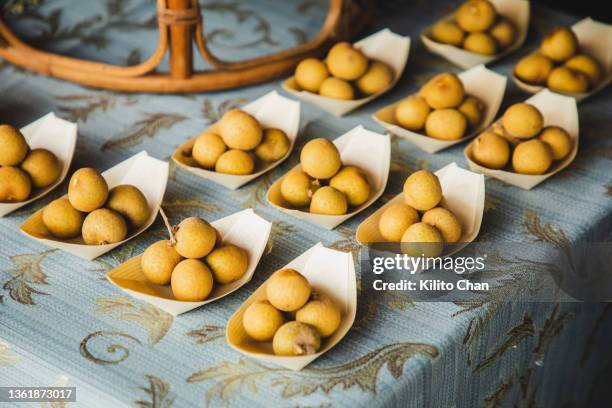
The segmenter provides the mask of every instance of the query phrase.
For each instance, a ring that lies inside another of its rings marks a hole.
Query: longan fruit
[[[83,212],[90,212],[103,206],[107,200],[108,194],[108,186],[106,181],[102,175],[95,169],[91,168],[80,168],[71,177],[68,189],[68,198],[72,206],[76,209]]]
[[[4,125],[0,125],[0,166],[13,166],[17,165],[23,161],[27,154],[29,149],[27,142],[21,132],[17,129],[10,125],[2,124]]]
[[[344,45],[339,47],[337,46],[333,47],[329,52],[326,60],[329,71],[334,77],[347,81],[355,80],[362,76],[366,72],[368,65],[368,59],[361,51],[351,46]]]
[[[215,171],[221,173],[235,175],[247,175],[253,173],[255,166],[253,159],[250,154],[244,151],[236,149],[231,149],[222,154],[218,159],[215,165]]]
[[[144,225],[151,215],[151,212],[145,196],[138,188],[132,185],[119,185],[114,187],[110,190],[107,202],[106,207],[115,211],[122,215],[126,220],[131,228],[136,229]]]
[[[439,231],[435,227],[423,222],[418,222],[409,226],[402,236],[401,241],[402,252],[412,256],[416,256],[435,257],[441,254],[443,247],[443,239]]]
[[[290,268],[286,268],[275,272],[268,280],[265,287],[267,300],[276,308],[285,312],[292,312],[298,310],[309,300],[312,289],[310,284],[306,278],[296,270]]]
[[[251,114],[239,109],[232,109],[224,114],[218,125],[219,129],[220,135],[224,142],[230,149],[249,150],[254,149],[261,142],[263,135],[263,131],[261,126],[257,120]]]
[[[211,293],[213,286],[213,280],[212,275],[208,267],[201,261],[197,259],[185,259],[177,264],[171,275],[171,288],[175,299],[179,301],[197,302],[205,300]]]
[[[395,112],[395,118],[398,124],[404,128],[415,131],[422,129],[431,110],[425,99],[419,96],[414,95],[406,98],[397,105]]]
[[[286,134],[282,130],[274,128],[269,128],[264,130],[264,135],[262,143],[255,149],[255,155],[260,159],[267,162],[274,162],[281,159],[288,151],[290,147],[290,142]]]
[[[44,188],[54,183],[61,176],[62,167],[56,156],[51,152],[45,149],[34,149],[28,154],[20,165],[21,169],[29,175],[34,188]]]
[[[18,202],[25,201],[30,195],[32,188],[30,179],[27,173],[18,168],[10,166],[0,167],[0,202]]]
[[[99,208],[91,212],[86,216],[82,226],[82,237],[86,244],[91,245],[99,245],[115,243],[124,240],[127,235],[127,226],[123,217],[118,213],[112,210],[105,208]]]
[[[441,207],[436,207],[425,212],[422,218],[422,222],[437,228],[445,243],[457,243],[461,237],[462,232],[462,228],[460,223],[456,216],[452,212],[445,208]]]
[[[198,135],[194,143],[192,150],[192,157],[202,168],[210,170],[215,168],[215,165],[218,159],[227,149],[227,147],[221,137],[217,134],[206,131]]]
[[[308,174],[298,169],[290,171],[282,180],[281,185],[281,194],[284,200],[288,202],[292,206],[297,208],[309,206],[311,201],[312,196],[319,186],[315,182]]]
[[[411,174],[406,180],[403,187],[403,191],[406,204],[420,211],[426,211],[438,205],[442,198],[442,189],[438,177],[428,170],[420,170]]]
[[[490,35],[493,37],[497,44],[499,49],[503,49],[507,48],[512,45],[515,40],[516,35],[516,31],[514,26],[512,22],[506,18],[502,17],[489,31]]]
[[[532,175],[540,175],[545,173],[550,167],[552,163],[552,151],[548,144],[545,143],[538,139],[532,139],[516,145],[512,157],[512,162],[514,170],[518,173]]]
[[[438,42],[455,46],[459,46],[463,43],[464,33],[462,29],[454,22],[446,20],[437,23],[432,27],[431,32],[431,38]]]
[[[509,107],[505,112],[502,118],[502,123],[505,130],[507,132],[512,136],[521,139],[531,138],[539,133],[542,128],[544,119],[540,111],[533,105],[526,103],[518,103]]]
[[[346,196],[341,192],[330,186],[325,186],[316,190],[312,197],[310,205],[310,212],[315,214],[334,215],[342,215],[347,213],[348,207],[348,202]]]
[[[206,261],[212,272],[215,281],[221,284],[227,284],[235,281],[241,278],[248,269],[248,253],[243,249],[235,245],[229,244],[224,244],[212,250],[206,257]]]
[[[547,144],[550,148],[552,153],[552,157],[555,161],[563,159],[570,153],[573,143],[569,134],[562,128],[555,126],[545,127],[538,137],[538,139]]]
[[[378,227],[381,235],[387,242],[400,242],[403,234],[410,225],[419,222],[419,215],[415,209],[408,205],[403,203],[397,203],[395,204],[391,204],[382,214],[379,220]]]
[[[514,69],[514,75],[523,81],[527,83],[538,85],[545,84],[547,79],[554,67],[554,64],[552,60],[542,54],[536,53],[537,54],[532,54],[522,58],[517,64]]]
[[[141,257],[141,268],[147,280],[152,283],[158,285],[166,285],[170,283],[172,273],[174,269],[182,259],[174,247],[169,240],[160,240],[150,245],[143,253]]]
[[[266,300],[258,300],[249,305],[245,311],[242,319],[243,327],[250,337],[257,341],[268,341],[273,339],[275,333],[284,324],[284,318],[282,313],[273,306]]]
[[[466,50],[473,52],[486,55],[493,55],[497,53],[497,45],[493,37],[487,33],[479,32],[471,33],[464,39],[463,46]]]
[[[456,13],[456,21],[460,28],[468,32],[481,32],[490,28],[494,22],[497,14],[494,5],[486,0],[468,0],[460,6]]]
[[[318,138],[310,141],[302,148],[300,155],[300,162],[303,170],[310,176],[316,179],[328,179],[334,176],[340,169],[342,165],[340,154],[336,146],[329,140],[322,138]]]
[[[467,128],[467,121],[465,116],[455,109],[437,109],[430,113],[426,121],[425,127],[427,135],[434,138],[444,140],[456,140],[463,137]]]
[[[321,345],[319,332],[314,327],[307,324],[296,321],[291,321],[286,323],[277,330],[273,339],[273,348],[274,354],[282,356],[297,356],[314,354],[319,350]]]
[[[561,62],[566,60],[573,56],[578,51],[578,41],[574,32],[569,27],[558,27],[543,38],[540,48],[540,53],[556,62]]]
[[[425,84],[421,89],[419,93],[426,101],[431,108],[438,109],[453,108],[458,106],[463,101],[465,94],[464,86],[458,76],[452,73],[446,73],[437,75]]]
[[[475,140],[472,152],[474,161],[483,166],[492,169],[500,169],[506,166],[510,158],[510,147],[508,141],[503,137],[491,131],[487,131],[478,136],[479,137]]]
[[[350,100],[354,98],[354,91],[350,83],[344,80],[337,78],[333,77],[329,77],[323,81],[320,87],[319,94],[322,96],[333,98],[335,99]]]
[[[295,79],[298,85],[303,89],[310,92],[318,93],[321,85],[326,78],[329,77],[329,72],[325,64],[321,61],[315,58],[307,58],[298,64],[295,71]]]
[[[482,122],[484,114],[485,108],[484,104],[477,98],[473,96],[469,95],[464,100],[457,109],[464,115],[467,120],[468,124],[472,129],[476,129]]]
[[[335,176],[330,179],[330,186],[344,194],[350,206],[359,206],[366,202],[370,195],[370,191],[371,189],[366,176],[362,170],[354,166],[344,166]]]
[[[297,311],[296,316],[296,321],[311,325],[318,330],[321,337],[326,337],[330,336],[336,331],[340,324],[341,320],[341,315],[340,308],[334,303],[332,299],[319,293],[313,293],[310,301]]]
[[[564,66],[553,69],[547,80],[547,85],[551,90],[559,92],[576,93],[587,92],[589,85],[589,80],[587,76],[581,72],[573,70]]]
[[[176,242],[175,249],[180,255],[186,258],[202,258],[209,254],[215,246],[217,233],[215,229],[206,221],[197,217],[190,217],[185,219],[178,225],[178,229],[175,235]]]
[[[600,80],[602,76],[602,68],[596,60],[590,56],[585,54],[577,54],[565,62],[564,66],[571,69],[582,73],[588,77],[591,86],[596,85]]]
[[[65,239],[74,238],[80,235],[82,227],[86,214],[79,211],[74,208],[66,197],[62,197],[51,202],[42,210],[42,220],[44,225],[55,238]]]
[[[356,85],[361,92],[366,95],[372,95],[381,92],[391,84],[393,80],[393,71],[388,65],[380,61],[372,61],[366,72],[357,80]]]

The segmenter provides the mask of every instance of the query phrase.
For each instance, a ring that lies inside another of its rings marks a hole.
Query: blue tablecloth
[[[357,253],[359,249],[354,237],[356,226],[386,200],[399,192],[408,173],[419,168],[437,169],[453,160],[466,167],[462,144],[432,156],[399,139],[393,140],[391,173],[385,195],[374,206],[330,232],[278,212],[264,201],[267,187],[297,161],[300,144],[313,137],[333,138],[359,124],[383,132],[370,117],[375,110],[412,92],[436,72],[460,70],[426,51],[417,39],[421,29],[457,5],[449,1],[390,1],[379,4],[371,33],[383,27],[413,37],[413,46],[404,77],[390,93],[341,119],[304,104],[299,145],[286,163],[237,191],[230,191],[173,167],[163,206],[174,223],[191,214],[214,220],[248,207],[274,223],[271,246],[249,284],[230,296],[176,318],[121,293],[103,278],[106,271],[135,255],[164,233],[159,219],[149,231],[91,263],[47,248],[17,232],[26,217],[66,191],[66,182],[52,194],[0,220],[0,385],[76,385],[79,407],[177,407],[205,405],[254,406],[421,406],[440,407],[503,406],[524,403],[533,406],[582,406],[608,390],[605,374],[612,369],[610,343],[612,307],[599,304],[506,304],[493,298],[473,310],[450,303],[408,303],[389,295],[381,297],[359,296],[357,323],[339,345],[299,373],[256,362],[233,351],[225,342],[225,325],[229,316],[271,273],[319,241],[331,247]],[[142,150],[166,160],[176,147],[231,108],[279,87],[280,81],[237,90],[195,95],[120,94],[96,90],[32,74],[0,61],[0,121],[22,126],[50,111],[79,124],[79,136],[73,169],[91,165],[103,170]],[[612,224],[611,130],[612,88],[580,104],[581,142],[578,157],[566,170],[529,192],[489,179],[486,183],[486,210],[479,240],[529,242],[609,238]],[[71,55],[118,63],[135,63],[152,52],[156,40],[154,3],[143,0],[93,2],[59,0],[46,2],[20,16],[7,16],[13,27],[31,43]],[[228,59],[257,55],[296,44],[315,33],[325,14],[325,2],[305,0],[297,2],[207,0],[202,3],[213,51]],[[521,50],[490,67],[508,76],[519,57],[529,52],[553,25],[574,23],[575,18],[533,4],[529,39]],[[502,108],[527,97],[510,82]]]

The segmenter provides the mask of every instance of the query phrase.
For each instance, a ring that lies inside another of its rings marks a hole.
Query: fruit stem
[[[159,211],[170,236],[170,244],[174,246],[176,244],[176,240],[174,234],[174,229],[171,225],[161,205]]]

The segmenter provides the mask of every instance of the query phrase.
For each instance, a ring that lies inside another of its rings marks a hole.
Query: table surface
[[[405,73],[397,86],[383,97],[340,119],[304,103],[298,144],[287,162],[238,190],[231,191],[172,166],[164,206],[173,222],[194,214],[212,221],[249,207],[274,224],[269,246],[251,282],[228,297],[175,318],[120,292],[103,277],[107,271],[138,253],[165,233],[160,219],[145,233],[92,262],[48,248],[18,233],[19,226],[29,215],[66,191],[66,182],[50,195],[0,220],[0,385],[64,384],[78,387],[79,406],[124,406],[157,407],[211,405],[355,406],[364,405],[491,406],[517,390],[515,370],[543,366],[560,372],[575,364],[597,341],[597,313],[574,319],[572,330],[547,331],[547,320],[566,324],[568,314],[554,305],[502,306],[493,300],[471,311],[451,303],[408,303],[389,294],[360,296],[356,324],[340,344],[301,372],[292,372],[252,360],[231,349],[225,342],[225,324],[232,313],[270,274],[318,242],[339,250],[358,252],[354,231],[359,223],[399,191],[408,174],[418,168],[437,169],[453,161],[466,168],[462,143],[435,155],[425,153],[406,142],[393,138],[391,174],[382,200],[330,232],[281,213],[266,203],[265,193],[272,182],[297,163],[299,147],[311,137],[333,138],[360,124],[373,131],[384,131],[370,117],[374,111],[418,89],[434,73],[460,70],[426,51],[418,39],[421,29],[452,9],[456,2],[392,1],[379,5],[373,32],[384,27],[411,37],[413,44]],[[105,169],[144,149],[159,159],[168,159],[174,149],[230,109],[280,87],[280,81],[237,90],[195,95],[120,94],[90,89],[32,74],[0,61],[0,121],[22,126],[51,111],[80,125],[73,170],[87,165]],[[552,241],[564,237],[570,240],[607,238],[612,226],[612,178],[610,174],[612,87],[579,104],[581,136],[578,158],[564,171],[528,192],[489,178],[486,182],[486,210],[479,239],[485,241]],[[20,17],[10,17],[11,24],[33,44],[71,54],[115,62],[137,62],[153,51],[156,33],[151,2],[144,0],[94,2],[52,0]],[[313,34],[325,13],[324,2],[241,2],[203,1],[207,32],[218,55],[234,59],[289,47]],[[520,56],[529,52],[553,25],[574,23],[576,18],[534,5],[528,42],[517,52],[490,67],[507,76]],[[532,335],[516,338],[513,347],[494,352],[508,330],[531,322]],[[509,80],[502,108],[527,97]],[[553,343],[546,356],[533,357],[538,334]],[[534,398],[541,403],[553,385],[543,380]],[[569,343],[585,351],[567,354],[562,344]],[[588,341],[575,332],[594,332]]]

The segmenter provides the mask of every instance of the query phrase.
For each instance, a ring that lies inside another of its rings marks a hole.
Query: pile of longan
[[[581,53],[577,37],[570,27],[557,27],[542,40],[539,52],[529,55],[521,59],[514,68],[514,75],[524,82],[535,85],[545,85],[553,91],[568,93],[582,93],[594,88],[602,78],[602,69],[599,63],[594,58],[583,51]]]
[[[26,201],[35,189],[41,189],[49,186],[59,179],[62,169],[61,163],[53,153],[45,149],[40,148],[31,150],[22,133],[11,125],[0,125],[0,202],[7,203]]]
[[[319,351],[321,347],[321,339],[331,336],[339,327],[341,320],[341,311],[331,298],[322,294],[313,292],[311,285],[305,277],[294,269],[286,268],[275,272],[265,284],[266,300],[258,300],[249,305],[245,311],[242,320],[243,326],[247,334],[254,340],[260,342],[272,341],[272,346],[274,354],[282,356],[296,356],[313,354]]]
[[[223,243],[220,235],[216,229],[205,220],[197,217],[189,217],[180,222],[171,240],[161,240],[154,243],[145,250],[141,258],[141,269],[147,280],[151,283],[157,285],[170,285],[174,298],[180,301],[203,301],[209,296],[213,288],[214,283],[223,285],[231,283],[241,278],[248,269],[249,257],[247,251],[233,244]]]
[[[42,211],[42,222],[51,235],[60,239],[77,238],[80,234],[87,245],[99,245],[119,242],[125,239],[129,231],[135,231],[146,223],[150,216],[150,209],[145,196],[137,187],[128,184],[115,186],[109,191],[107,183],[103,176],[94,168],[81,168],[72,175],[68,189],[68,196],[57,199],[48,204]]]
[[[213,170],[220,173],[235,175],[246,175],[254,173],[256,168],[261,167],[268,163],[277,161],[286,155],[290,147],[290,142],[286,134],[282,130],[274,128],[263,128],[259,122],[250,114],[240,109],[233,109],[224,114],[214,131],[206,131],[197,136],[190,155],[200,167],[209,170]],[[261,163],[259,167],[257,161]]]
[[[487,0],[468,0],[459,7],[455,14],[454,19],[441,21],[435,24],[432,28],[430,34],[433,40],[442,43],[460,47],[472,52],[487,55],[494,55],[509,47],[515,41],[516,30],[512,22],[508,19],[498,14],[493,4]]]
[[[429,171],[425,170],[420,170],[410,175],[406,180],[403,189],[404,203],[391,204],[384,211],[379,220],[378,226],[381,236],[388,242],[402,243],[402,250],[407,253],[416,256],[423,254],[427,256],[437,256],[441,253],[444,243],[457,243],[463,234],[461,224],[453,212],[442,206],[443,196],[442,189],[438,177]]]
[[[540,175],[546,173],[554,162],[562,160],[571,152],[573,145],[572,139],[565,129],[555,126],[543,127],[544,120],[540,111],[533,105],[526,103],[518,103],[509,107],[504,114],[501,121],[480,135],[474,142],[472,150],[473,160],[482,166],[492,169],[502,169],[508,165],[511,153],[512,168],[516,173],[532,175]]]
[[[410,96],[400,102],[395,109],[395,119],[398,125],[406,129],[413,131],[425,130],[426,135],[441,140],[458,140],[465,136],[466,132],[471,129],[476,129],[483,121],[485,106],[481,100],[474,96],[466,94],[463,84],[457,75],[450,73],[444,73],[436,76],[426,83],[420,90],[418,94]]]
[[[309,208],[310,213],[330,215],[342,215],[347,213],[350,207],[357,207],[366,202],[370,196],[371,188],[366,175],[359,167],[351,165],[343,165],[338,149],[331,141],[323,138],[318,138],[310,141],[303,147],[300,157],[301,168],[292,169],[282,180],[280,190],[283,199],[294,208]]]
[[[347,42],[340,42],[331,48],[324,61],[314,58],[308,58],[300,62],[296,68],[294,76],[296,82],[303,90],[319,94],[323,96],[338,99],[350,100],[360,96],[367,96],[376,94],[384,90],[392,83],[394,76],[393,69],[383,62],[368,58],[357,48]]]

